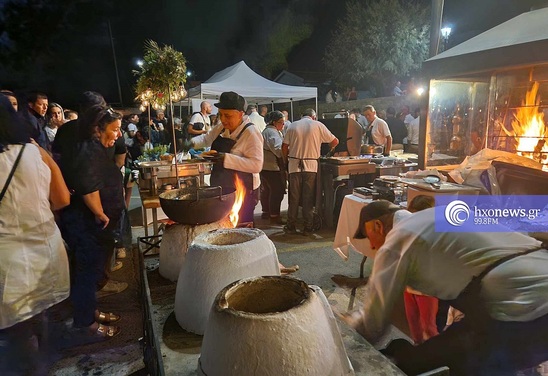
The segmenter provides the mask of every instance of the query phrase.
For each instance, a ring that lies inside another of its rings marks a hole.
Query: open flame
[[[535,82],[532,87],[527,93],[522,107],[517,110],[512,123],[513,135],[517,141],[517,146],[516,150],[518,154],[538,161],[544,164],[548,163],[545,159],[547,154],[541,153],[548,153],[548,130],[544,123],[544,115],[542,111],[539,111],[540,99],[538,95],[539,83]]]
[[[242,180],[236,175],[234,181],[236,190],[235,193],[235,201],[229,214],[229,218],[233,226],[236,227],[238,223],[239,219],[239,212],[243,204],[244,198],[245,198],[246,188]]]

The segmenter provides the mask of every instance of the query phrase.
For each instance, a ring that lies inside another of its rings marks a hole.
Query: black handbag
[[[25,148],[26,144],[23,144],[21,149],[16,159],[8,177],[1,192],[0,193],[0,202],[1,202],[4,196],[11,181],[15,171],[23,153],[23,151]]]

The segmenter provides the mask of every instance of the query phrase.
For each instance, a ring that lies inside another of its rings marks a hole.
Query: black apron
[[[456,308],[465,314],[472,326],[478,330],[484,330],[490,321],[493,320],[487,310],[487,308],[480,296],[482,279],[491,271],[503,263],[509,260],[517,257],[548,248],[548,244],[543,243],[542,245],[522,252],[505,256],[489,265],[477,276],[474,276],[464,290],[453,300],[444,300],[450,305]]]
[[[373,139],[372,135],[372,131],[373,125],[371,124],[369,124],[366,129],[365,135],[366,143],[367,144],[376,144]]]
[[[237,175],[242,180],[248,192],[253,190],[253,174],[224,168],[222,159],[214,163],[210,179],[211,186],[220,186],[224,189],[235,189],[234,179]],[[249,126],[254,125],[251,123],[247,123],[244,127],[235,140],[223,137],[220,135],[224,132],[224,128],[221,134],[212,142],[211,149],[221,153],[230,153],[232,149],[243,133]]]

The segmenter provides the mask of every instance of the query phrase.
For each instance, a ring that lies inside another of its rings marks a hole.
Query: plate
[[[202,155],[203,154],[199,155],[200,158],[207,159],[214,159],[219,158],[219,155],[218,154],[214,155],[208,155],[210,154]]]
[[[395,181],[399,181],[400,179],[400,177],[399,176],[389,175],[381,175],[379,178],[386,181],[390,181],[394,182]]]

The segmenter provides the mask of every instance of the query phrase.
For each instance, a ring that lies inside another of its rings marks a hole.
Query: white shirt
[[[407,127],[408,125],[408,124],[414,120],[414,118],[411,114],[407,114],[404,119],[404,123]]]
[[[266,125],[266,124],[263,117],[257,112],[256,111],[252,111],[250,115],[248,115],[248,117],[252,123],[256,126],[260,134],[265,129]]]
[[[263,165],[263,137],[256,127],[250,126],[245,130],[232,148],[230,153],[225,154],[223,165],[225,168],[253,174],[253,189],[257,189],[260,185],[260,178],[259,174]],[[248,116],[244,116],[241,124],[231,133],[223,127],[222,122],[213,127],[210,132],[191,138],[196,148],[209,147],[224,129],[223,136],[231,139],[236,140],[246,124],[249,122]]]
[[[52,142],[54,141],[58,128],[59,127],[51,128],[48,126],[46,126],[45,129],[45,131],[49,141]]]
[[[306,116],[301,119],[293,123],[288,127],[284,138],[283,143],[288,145],[289,149],[289,162],[288,167],[289,173],[302,172],[317,172],[318,164],[318,160],[320,156],[320,148],[322,143],[329,143],[335,139],[335,137],[324,124],[309,117],[310,116]],[[300,159],[303,159],[304,168],[302,171],[298,168]]]
[[[194,114],[191,118],[189,122],[189,125],[193,125],[195,123],[200,123],[204,124],[204,126],[203,130],[209,131],[211,128],[211,122],[209,116],[205,115],[200,112]]]
[[[388,325],[391,311],[407,285],[425,294],[446,300],[455,299],[471,280],[473,276],[479,275],[488,265],[509,254],[520,252],[540,246],[540,242],[528,236],[517,232],[477,233],[458,233],[436,232],[434,224],[434,208],[411,214],[403,210],[396,213],[393,229],[388,233],[384,244],[376,254],[372,272],[366,289],[364,305],[361,311],[361,319],[355,328],[368,340],[375,343]],[[500,265],[487,274],[482,281],[482,296],[492,318],[502,321],[530,321],[548,314],[548,251],[539,251],[514,258]]]
[[[386,137],[392,135],[387,124],[385,121],[377,117],[376,116],[372,123],[372,128],[371,135],[372,133],[373,142],[377,145],[386,145]]]
[[[420,120],[420,116],[418,116],[418,117],[409,123],[408,130],[408,140],[409,144],[414,145],[418,145],[419,143],[419,136]]]
[[[0,330],[32,317],[68,297],[70,288],[68,260],[63,241],[50,208],[49,197],[51,173],[47,165],[43,162],[38,147],[28,143],[0,206],[0,284],[2,292],[0,296]],[[0,154],[0,183],[2,188],[22,146],[10,145],[8,150]]]

